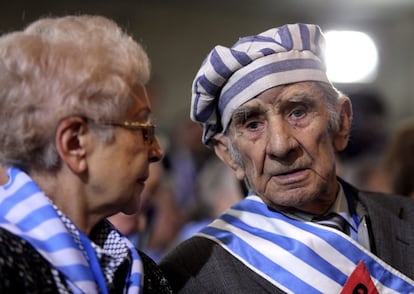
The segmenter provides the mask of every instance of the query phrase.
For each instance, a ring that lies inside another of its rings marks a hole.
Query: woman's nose
[[[151,162],[156,162],[161,160],[164,154],[158,139],[155,135],[154,140],[151,145],[150,148],[149,153],[150,151],[149,160]]]

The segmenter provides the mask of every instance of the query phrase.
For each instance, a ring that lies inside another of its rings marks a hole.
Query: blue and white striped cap
[[[196,76],[192,86],[191,119],[202,124],[204,129],[203,138],[203,143],[207,144],[210,139],[217,133],[225,133],[234,111],[240,106],[266,90],[276,86],[303,81],[319,81],[331,84],[327,77],[324,59],[324,50],[325,42],[321,30],[317,25],[309,24],[290,24],[268,30],[258,35],[242,38],[230,48],[222,46],[217,46],[208,54]]]

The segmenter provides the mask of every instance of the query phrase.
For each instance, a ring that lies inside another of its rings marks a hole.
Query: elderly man
[[[414,263],[412,257],[414,253],[413,201],[396,196],[380,195],[360,192],[337,177],[335,169],[335,153],[345,148],[349,134],[352,116],[351,101],[335,89],[327,78],[323,57],[324,38],[318,26],[303,24],[293,24],[271,29],[256,36],[242,38],[231,48],[218,46],[208,55],[194,81],[191,114],[192,118],[204,126],[203,142],[213,147],[217,156],[233,169],[239,180],[244,180],[250,191],[249,195],[193,237],[180,245],[166,256],[161,265],[178,293],[337,293],[366,293],[370,291],[389,293],[406,293],[414,291]]]
[[[105,219],[120,211],[131,215],[139,209],[139,199],[149,173],[149,164],[161,160],[162,152],[150,119],[151,109],[145,88],[150,73],[148,57],[142,47],[110,20],[100,16],[65,16],[67,17],[41,19],[31,24],[25,30],[6,34],[0,38],[0,163],[3,167],[0,172],[0,293],[172,293],[168,283],[153,261],[140,252]]]

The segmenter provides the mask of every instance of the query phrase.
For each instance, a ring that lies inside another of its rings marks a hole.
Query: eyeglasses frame
[[[99,122],[94,122],[96,123],[104,125],[114,126],[123,128],[135,131],[141,130],[143,136],[144,142],[148,143],[148,145],[152,145],[154,141],[155,137],[155,129],[156,125],[150,122],[146,122],[126,121],[122,122],[104,121],[97,121]]]

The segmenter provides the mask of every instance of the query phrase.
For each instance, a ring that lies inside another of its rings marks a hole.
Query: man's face
[[[335,150],[345,148],[347,137],[336,134],[339,130],[329,131],[329,115],[323,92],[319,85],[311,82],[302,82],[269,89],[258,96],[242,105],[232,116],[229,132],[235,150],[239,153],[241,162],[236,164],[236,172],[239,178],[247,180],[252,190],[257,194],[270,206],[277,209],[283,209],[289,207],[317,214],[322,213],[330,206],[336,197],[337,187],[335,168]]]

